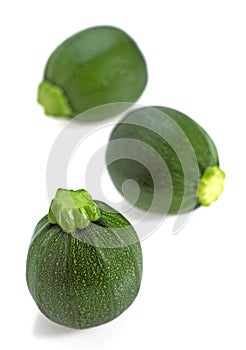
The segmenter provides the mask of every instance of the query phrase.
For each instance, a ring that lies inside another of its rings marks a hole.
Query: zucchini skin
[[[106,204],[95,200],[101,211],[101,218],[97,221],[89,224],[88,228],[77,230],[74,234],[64,233],[59,226],[48,221],[47,216],[43,217],[37,225],[29,248],[26,267],[26,277],[29,290],[41,312],[54,322],[72,328],[81,329],[100,325],[110,321],[122,313],[135,299],[139,291],[142,274],[142,256],[141,247],[136,232],[125,218]]]
[[[115,27],[107,26],[99,26],[86,29],[72,36],[59,45],[51,55],[48,60],[45,68],[44,79],[62,88],[68,100],[73,112],[73,116],[91,108],[109,103],[120,102],[135,102],[141,95],[147,83],[147,70],[145,60],[141,52],[136,44],[131,37],[121,30]]]
[[[179,111],[165,107],[158,106],[141,108],[127,114],[112,131],[110,136],[106,154],[106,160],[108,171],[115,186],[119,192],[123,194],[122,184],[130,178],[138,184],[140,191],[137,201],[132,196],[134,189],[129,185],[128,190],[124,189],[124,195],[127,200],[134,203],[137,207],[155,212],[173,214],[189,212],[200,206],[197,196],[198,183],[205,169],[219,164],[218,152],[214,143],[206,131],[192,119]],[[148,168],[144,165],[148,160]],[[163,164],[158,159],[162,160]]]

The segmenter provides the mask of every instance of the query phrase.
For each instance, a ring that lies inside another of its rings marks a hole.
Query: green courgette
[[[68,327],[80,329],[101,325],[115,318],[131,305],[138,293],[140,287],[142,272],[142,256],[140,243],[137,235],[130,223],[120,214],[104,203],[99,201],[93,201],[89,194],[84,190],[74,191],[59,189],[50,207],[49,213],[40,220],[35,229],[28,252],[26,271],[27,284],[30,292],[41,312],[54,322]]]
[[[70,37],[58,46],[50,56],[46,64],[43,79],[38,88],[38,101],[44,108],[47,115],[72,117],[82,112],[94,107],[111,103],[122,102],[135,102],[144,90],[147,80],[147,70],[145,60],[138,46],[130,36],[120,29],[110,26],[98,26],[83,30]]]
[[[202,205],[207,206],[217,199],[223,190],[224,173],[219,167],[219,159],[216,146],[206,131],[193,120],[184,114],[171,108],[161,107],[143,107],[130,112],[116,125],[111,134],[106,153],[106,160],[109,173],[116,188],[124,195],[126,199],[142,209],[156,212],[173,214],[189,212]],[[130,179],[134,181],[125,182]]]

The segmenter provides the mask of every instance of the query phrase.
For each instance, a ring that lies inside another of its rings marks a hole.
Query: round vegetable
[[[223,189],[224,172],[219,167],[219,160],[216,147],[207,132],[193,120],[181,112],[165,107],[144,107],[130,112],[123,119],[112,131],[106,153],[106,159],[109,173],[116,188],[124,195],[126,199],[143,209],[157,212],[174,214],[188,212],[202,205],[208,206],[219,197]]]
[[[70,37],[58,46],[48,59],[44,73],[44,77],[38,89],[38,101],[44,108],[46,114],[56,116],[67,116],[71,117],[93,107],[110,103],[121,102],[135,102],[140,96],[146,86],[147,78],[147,73],[146,64],[143,56],[133,39],[120,29],[108,26],[97,26],[82,31]]]
[[[128,221],[120,214],[104,203],[99,201],[93,201],[89,194],[84,190],[74,191],[59,189],[50,207],[49,214],[42,218],[37,225],[32,238],[28,253],[26,269],[27,284],[30,292],[41,312],[54,322],[68,327],[81,329],[106,323],[121,314],[134,300],[139,290],[142,273],[142,257],[140,243],[136,233]]]

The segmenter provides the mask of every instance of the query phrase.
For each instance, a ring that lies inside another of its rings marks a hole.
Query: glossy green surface
[[[142,272],[142,256],[140,243],[134,229],[124,217],[102,202],[95,201],[101,212],[101,216],[99,220],[80,230],[76,230],[74,234],[64,233],[58,225],[51,224],[46,216],[39,222],[34,232],[28,253],[26,268],[26,277],[29,290],[41,312],[54,322],[73,328],[81,329],[95,326],[106,323],[121,314],[135,299],[140,287]]]
[[[116,188],[124,195],[126,199],[143,209],[164,213],[179,213],[191,211],[200,205],[197,195],[199,181],[205,168],[220,164],[216,147],[206,131],[193,120],[179,111],[164,107],[145,107],[129,113],[112,131],[107,149],[106,158],[109,173]],[[136,202],[132,194],[136,193],[133,182],[128,183],[128,187],[122,187],[127,179],[132,179],[139,185],[140,193]]]
[[[64,110],[64,115],[68,117],[70,108],[71,110],[70,116],[73,116],[91,108],[109,103],[120,102],[135,102],[140,96],[145,87],[147,80],[147,73],[146,64],[143,56],[138,47],[131,37],[120,29],[108,26],[99,26],[86,29],[72,36],[59,45],[51,55],[48,60],[45,69],[43,81],[48,82],[62,89],[67,101],[62,98],[60,102],[55,99],[53,106],[51,102],[52,98],[48,90],[45,95],[41,83],[38,93],[38,101],[44,106],[46,114],[54,115],[58,116]],[[42,98],[39,97],[42,91]]]

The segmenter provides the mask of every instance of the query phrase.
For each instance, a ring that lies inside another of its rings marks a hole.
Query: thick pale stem
[[[64,232],[75,232],[76,229],[82,229],[88,226],[90,222],[98,220],[100,217],[100,210],[93,200],[89,193],[85,190],[80,190],[74,191],[72,190],[58,189],[55,198],[52,200],[49,211],[48,216],[49,221],[53,224],[58,224]]]
[[[48,81],[45,80],[39,84],[38,91],[38,101],[44,108],[45,114],[48,115],[65,117],[67,116],[71,116],[73,112],[68,100],[61,87],[58,86]]]
[[[224,187],[223,184],[225,177],[225,173],[217,166],[212,166],[214,167],[210,167],[206,168],[200,180],[198,188],[198,198],[201,205],[208,206],[213,202],[217,200],[222,192]]]

